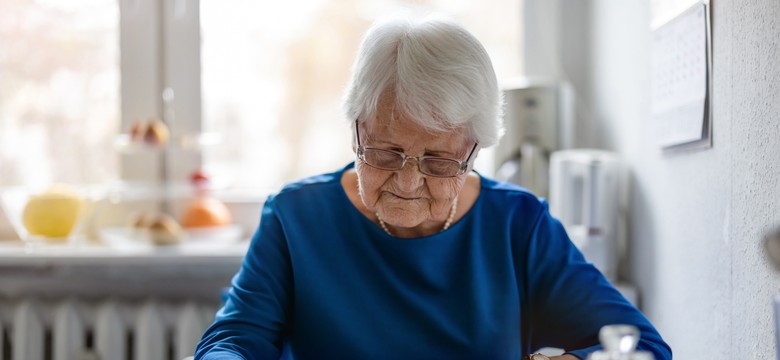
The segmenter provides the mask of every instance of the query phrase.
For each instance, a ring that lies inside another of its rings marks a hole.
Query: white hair
[[[464,28],[453,21],[436,18],[428,18],[419,21],[392,19],[375,24],[365,35],[352,71],[352,76],[345,93],[344,110],[348,119],[354,125],[356,119],[362,121],[375,116],[380,97],[385,91],[391,91],[395,98],[394,108],[422,126],[433,131],[445,131],[465,127],[469,136],[483,148],[491,146],[497,143],[503,131],[501,121],[502,100],[494,70],[487,52],[478,40]]]

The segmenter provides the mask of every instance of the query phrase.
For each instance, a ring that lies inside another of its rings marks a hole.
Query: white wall
[[[773,226],[780,225],[780,3],[776,0],[713,0],[713,148],[665,155],[655,146],[649,121],[650,68],[650,23],[661,15],[660,9],[687,7],[689,0],[602,0],[562,1],[558,15],[562,29],[556,40],[562,66],[555,70],[574,85],[578,98],[578,119],[583,130],[576,141],[579,146],[601,147],[619,152],[631,165],[630,250],[624,275],[639,286],[644,310],[670,344],[677,359],[771,359],[775,351],[770,303],[774,294],[780,290],[780,275],[771,269],[763,253],[762,238]]]

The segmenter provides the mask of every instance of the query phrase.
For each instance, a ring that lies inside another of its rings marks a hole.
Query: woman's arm
[[[292,280],[289,253],[283,231],[274,207],[274,198],[270,196],[263,207],[260,225],[254,236],[241,268],[234,278],[226,302],[217,314],[215,321],[204,334],[195,354],[195,359],[279,359],[285,334],[287,330],[292,294]]]
[[[562,225],[550,215],[545,205],[525,250],[525,267],[529,306],[528,326],[530,330],[529,340],[533,348],[549,347],[564,348],[568,354],[585,359],[591,352],[601,349],[597,335],[602,326],[614,324],[628,324],[636,326],[640,331],[640,339],[638,349],[652,352],[657,360],[671,359],[671,350],[655,329],[640,311],[623,297],[595,267],[586,261],[580,252],[569,239]]]

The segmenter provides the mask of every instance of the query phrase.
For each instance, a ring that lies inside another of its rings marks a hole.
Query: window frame
[[[173,145],[184,135],[197,135],[202,129],[200,35],[199,0],[119,0],[120,24],[120,65],[121,79],[120,94],[121,102],[120,117],[121,131],[125,133],[137,119],[160,118],[168,125]],[[119,178],[124,181],[161,184],[185,182],[193,171],[201,167],[203,159],[199,150],[185,151],[174,146],[169,146],[152,157],[148,152],[122,154],[119,163]],[[163,92],[169,89],[173,91],[172,99],[163,99]]]
[[[201,59],[200,0],[118,0],[120,4],[120,17],[121,117],[122,131],[128,130],[134,120],[152,117],[162,118],[168,125],[174,140],[184,135],[200,134],[203,129]],[[183,151],[174,147],[168,147],[161,156],[154,158],[125,154],[120,157],[120,180],[162,184],[187,182],[190,174],[204,165],[202,151]],[[526,0],[519,0],[521,12],[518,20],[526,24],[519,28],[521,43],[519,49],[526,49],[530,42],[526,29],[537,25],[529,20],[525,8],[529,6]],[[476,167],[487,173],[493,173],[492,149],[486,149],[475,163]],[[168,88],[174,91],[174,99],[168,103],[162,100],[162,92]],[[527,73],[530,61],[527,55],[518,59],[521,63],[521,73]],[[541,5],[542,11],[550,10]],[[538,9],[531,7],[531,13]]]

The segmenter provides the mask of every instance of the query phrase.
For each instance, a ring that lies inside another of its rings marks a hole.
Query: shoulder
[[[481,176],[481,188],[479,197],[471,213],[475,221],[473,223],[480,227],[491,236],[497,238],[505,237],[513,242],[524,241],[531,238],[541,222],[550,217],[547,202],[544,198],[540,198],[523,187],[513,184],[497,181],[493,179]]]
[[[284,196],[293,195],[301,192],[316,191],[320,189],[339,184],[343,173],[352,167],[350,165],[333,172],[321,174],[299,179],[285,184],[278,192],[275,196]]]
[[[340,180],[343,173],[351,167],[350,165],[336,171],[317,175],[300,179],[286,184],[277,192],[268,197],[267,202],[273,203],[276,207],[285,206],[311,204],[321,201],[334,201],[336,197],[343,196],[343,191],[340,184]]]
[[[510,183],[498,181],[494,179],[480,175],[480,196],[486,206],[506,209],[517,208],[523,210],[526,214],[530,211],[536,213],[548,210],[548,204],[546,199],[537,196],[521,186]]]

